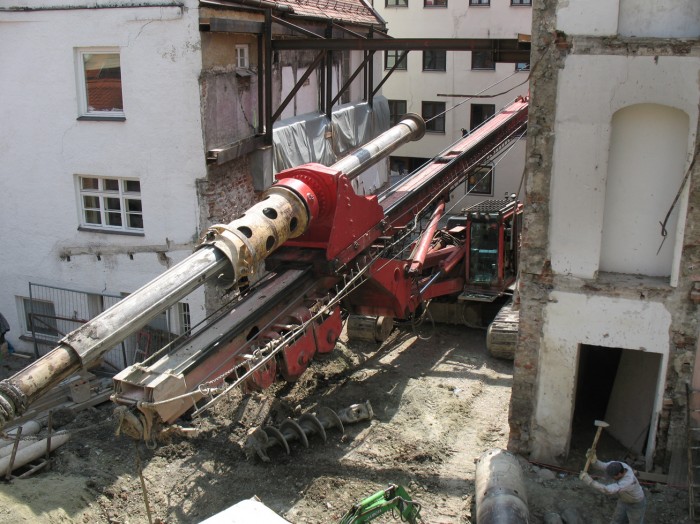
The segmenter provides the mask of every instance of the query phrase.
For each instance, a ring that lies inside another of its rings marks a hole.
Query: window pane
[[[406,114],[407,110],[407,102],[404,100],[389,100],[390,122],[390,126],[394,126],[399,123],[399,119]]]
[[[399,65],[395,68],[401,70],[406,70],[407,66],[406,51],[391,50],[385,52],[385,69],[392,69],[397,62]]]
[[[85,53],[83,59],[88,111],[123,111],[121,79],[120,58],[118,53],[99,53],[95,54]]]
[[[98,211],[90,210],[86,210],[85,213],[85,222],[88,224],[93,224],[100,225],[101,223],[101,219],[100,212]]]
[[[48,335],[59,335],[54,304],[51,302],[32,300],[24,298],[23,302],[25,313],[25,319],[28,331],[33,331],[34,333]]]
[[[128,227],[133,228],[143,229],[143,218],[141,214],[128,214],[127,217],[128,223]]]
[[[86,190],[97,190],[99,187],[99,179],[90,177],[91,178],[85,177],[81,177],[81,189]]]
[[[99,197],[95,196],[89,196],[85,195],[84,197],[83,195],[83,204],[84,208],[89,209],[95,209],[99,210],[100,208]]]
[[[486,6],[490,5],[490,0],[470,0],[470,5],[486,5]]]
[[[422,115],[426,122],[426,131],[445,133],[445,102],[422,102]]]
[[[142,210],[141,204],[141,200],[135,199],[127,199],[126,202],[126,208],[128,212],[141,212]]]
[[[446,51],[433,50],[423,51],[423,69],[427,70],[446,71]]]
[[[140,182],[137,180],[128,180],[124,181],[125,192],[140,193]]]
[[[472,194],[479,194],[490,195],[492,191],[492,182],[493,168],[488,166],[480,166],[470,174],[468,180],[468,191]]]
[[[113,211],[119,211],[121,210],[120,199],[118,198],[105,198],[105,206],[106,210]]]
[[[472,69],[493,70],[495,69],[495,63],[493,59],[493,55],[491,51],[472,51]]]
[[[107,225],[112,226],[121,226],[122,222],[121,213],[116,213],[112,212],[110,213],[106,213],[106,215]]]
[[[470,129],[473,130],[481,124],[487,120],[495,114],[495,104],[471,104],[471,114]]]
[[[104,190],[109,191],[119,191],[119,180],[117,179],[104,179]]]
[[[429,6],[435,6],[446,7],[447,5],[447,0],[424,0],[424,6],[428,7]]]
[[[389,7],[407,7],[408,5],[408,0],[386,0],[386,6]]]

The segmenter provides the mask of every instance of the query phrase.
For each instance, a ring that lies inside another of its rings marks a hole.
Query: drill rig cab
[[[517,276],[519,248],[518,243],[521,229],[523,205],[513,195],[504,199],[484,201],[463,210],[463,216],[448,219],[448,228],[463,225],[466,233],[465,246],[466,285],[459,299],[491,302],[512,290]]]

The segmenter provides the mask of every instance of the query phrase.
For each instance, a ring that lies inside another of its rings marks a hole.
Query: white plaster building
[[[397,68],[382,88],[382,92],[389,102],[394,119],[404,112],[418,113],[428,119],[445,111],[444,116],[429,122],[427,136],[419,142],[404,145],[392,156],[392,170],[399,172],[404,169],[410,172],[432,157],[445,149],[461,136],[463,131],[472,129],[520,95],[528,94],[528,63],[494,63],[487,53],[467,51],[409,51],[402,68]],[[515,39],[531,32],[531,0],[374,0],[372,5],[387,22],[390,35],[395,38]],[[516,142],[509,153],[501,157],[494,167],[492,180],[487,179],[475,188],[467,181],[471,194],[462,200],[466,187],[458,188],[453,194],[450,206],[453,213],[489,197],[502,198],[505,193],[517,193],[524,168],[525,139]],[[386,51],[384,55],[385,74],[400,56],[400,51]],[[503,94],[489,98],[474,98],[443,95],[494,95]]]
[[[550,3],[537,10],[533,22],[532,60],[542,62],[533,76],[528,143],[528,178],[521,262],[521,320],[512,398],[510,447],[546,463],[563,463],[573,448],[590,445],[594,418],[610,423],[605,435],[613,438],[636,467],[670,474],[670,482],[682,482],[685,476],[687,383],[698,383],[696,354],[698,347],[698,214],[700,166],[692,160],[698,153],[700,44],[700,4],[694,0],[650,3],[643,0],[603,1],[574,0]]]
[[[213,6],[200,1],[80,2],[62,0],[18,1],[0,8],[0,178],[2,241],[0,256],[0,311],[11,324],[8,339],[17,351],[34,352],[33,323],[40,355],[49,350],[57,339],[190,254],[202,229],[244,209],[258,198],[251,173],[251,154],[226,150],[229,145],[257,140],[264,122],[258,108],[258,56],[255,30],[268,9],[277,9],[303,25],[324,24],[329,15],[353,27],[382,26],[370,8],[358,0],[345,1],[345,13],[324,15],[311,0],[298,4],[296,10],[283,2],[260,2],[258,10],[245,6],[251,2],[218,2]],[[204,290],[199,290],[152,327],[179,334],[206,316]],[[272,102],[278,105],[309,60],[283,54],[274,67]],[[318,110],[319,80],[315,75],[297,94],[284,117]],[[342,85],[349,67],[362,61],[360,51],[336,57],[332,86]],[[217,16],[253,29],[215,32],[201,27]],[[337,103],[362,101],[362,76]],[[229,152],[226,161],[210,162],[211,150]],[[34,283],[34,318],[30,320],[29,283]],[[113,365],[123,365],[123,354],[115,353]]]

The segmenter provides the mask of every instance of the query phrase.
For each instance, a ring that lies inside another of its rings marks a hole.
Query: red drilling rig
[[[332,166],[308,164],[283,171],[257,204],[231,223],[209,227],[195,253],[86,324],[64,337],[56,348],[9,379],[0,382],[0,428],[21,415],[35,399],[74,372],[97,362],[106,352],[208,280],[238,295],[230,306],[177,344],[121,371],[114,379],[113,401],[120,406],[122,432],[149,441],[186,412],[202,413],[222,394],[235,386],[260,391],[280,377],[291,382],[302,374],[315,354],[332,352],[342,328],[342,315],[349,315],[349,334],[381,342],[392,329],[393,319],[416,322],[431,301],[437,306],[472,308],[475,302],[502,305],[498,300],[515,281],[518,263],[517,246],[522,206],[512,198],[471,208],[441,229],[439,225],[451,192],[480,166],[497,158],[524,132],[527,122],[528,99],[519,98],[431,161],[379,195],[360,196],[352,189],[352,179],[407,141],[422,138],[426,126],[419,116],[409,115],[382,135]]]

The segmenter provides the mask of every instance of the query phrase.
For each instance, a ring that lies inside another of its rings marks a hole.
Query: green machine
[[[407,522],[410,524],[416,524],[421,520],[420,513],[421,505],[413,500],[402,486],[392,484],[386,489],[378,492],[355,505],[345,514],[339,522],[339,524],[359,524],[371,521],[383,514],[389,512],[399,516],[402,522]]]

